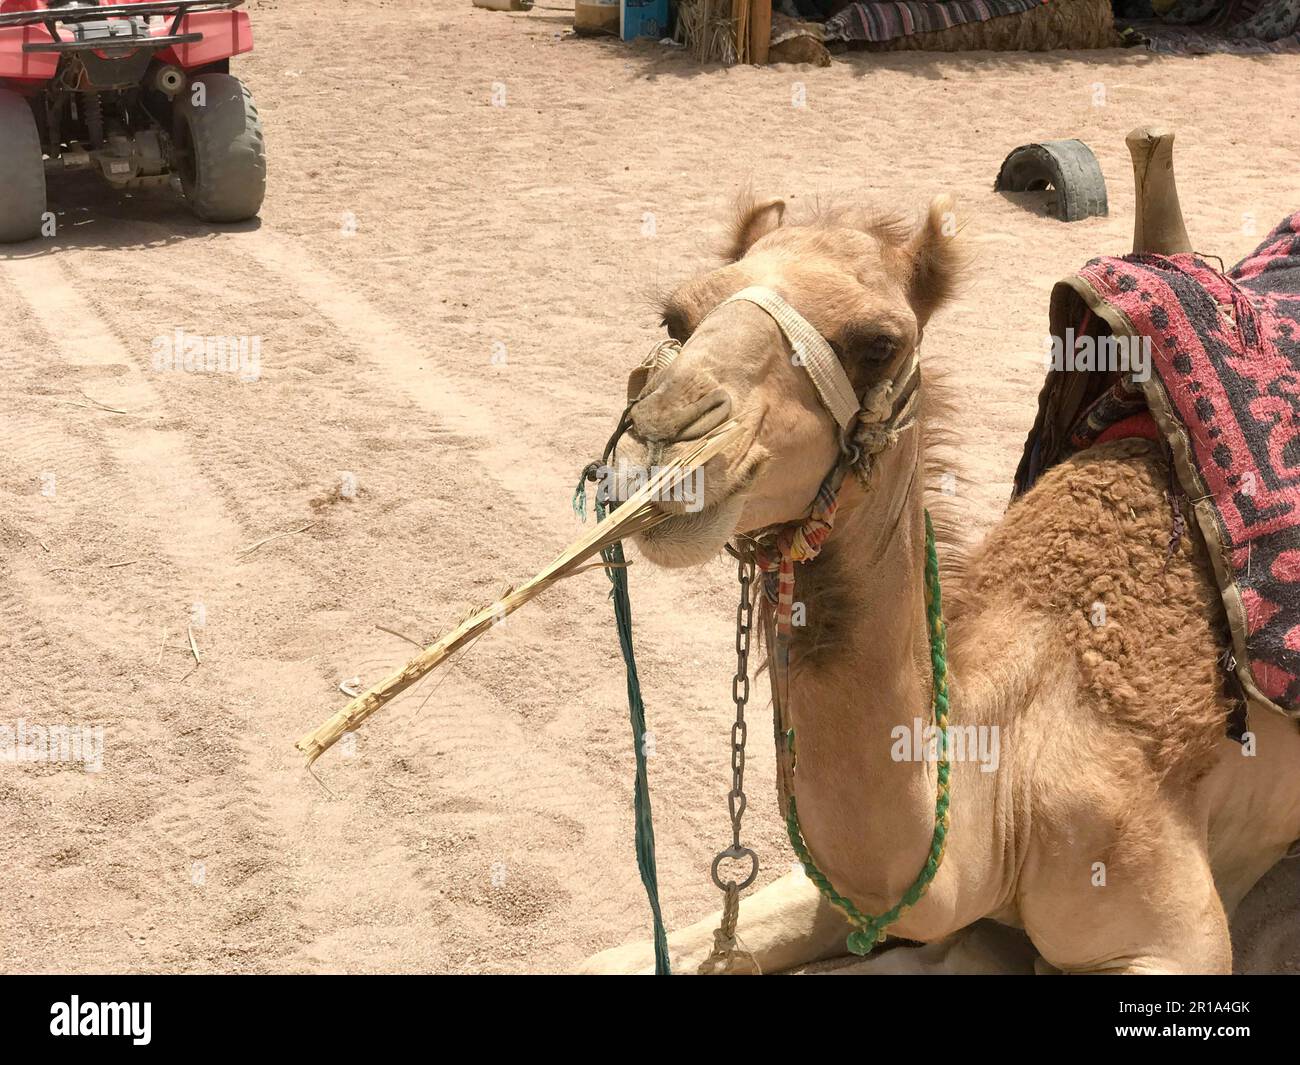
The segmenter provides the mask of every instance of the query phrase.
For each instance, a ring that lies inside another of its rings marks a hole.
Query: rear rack
[[[202,32],[180,33],[181,22],[189,13],[231,10],[242,5],[244,0],[160,0],[146,3],[123,3],[101,6],[44,9],[0,14],[0,29],[12,27],[43,24],[51,35],[52,41],[27,43],[22,47],[25,53],[59,53],[92,50],[101,51],[140,47],[165,48],[173,45],[197,42],[203,39]],[[123,35],[79,41],[63,39],[56,25],[103,21],[115,18],[149,17],[172,16],[172,24],[166,35]]]

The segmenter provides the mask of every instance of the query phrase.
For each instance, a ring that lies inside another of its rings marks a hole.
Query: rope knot
[[[873,928],[855,930],[848,935],[846,941],[847,949],[852,953],[859,956],[865,956],[869,954],[883,937],[879,930]]]
[[[870,389],[863,398],[858,418],[859,422],[880,423],[887,421],[893,413],[893,400],[894,382],[890,379],[877,384]]]
[[[761,975],[761,969],[754,955],[743,944],[735,932],[739,914],[739,888],[735,881],[729,881],[725,888],[724,907],[719,926],[715,931],[713,951],[700,965],[697,971],[698,975],[723,975],[728,974],[751,975]]]
[[[899,429],[890,426],[864,423],[859,426],[853,436],[854,442],[865,456],[874,456],[895,445],[899,438]]]

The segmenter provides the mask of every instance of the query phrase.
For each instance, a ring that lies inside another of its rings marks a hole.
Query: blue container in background
[[[650,37],[658,39],[669,35],[669,0],[621,0],[621,10],[620,27],[622,40],[628,41],[641,37]]]

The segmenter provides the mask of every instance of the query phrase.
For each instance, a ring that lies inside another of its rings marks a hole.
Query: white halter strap
[[[822,403],[839,426],[841,449],[862,478],[869,474],[871,458],[894,443],[898,434],[914,426],[920,374],[918,353],[914,350],[893,377],[872,385],[860,402],[837,355],[819,331],[774,291],[762,286],[750,286],[719,303],[709,314],[730,303],[743,300],[759,307],[773,319],[794,350],[797,364],[805,368]],[[662,341],[629,376],[627,395],[629,404],[634,403],[654,376],[671,364],[682,348],[678,341]]]
[[[834,351],[820,333],[801,315],[773,290],[760,286],[752,286],[742,290],[723,302],[719,307],[739,300],[758,305],[773,319],[789,341],[799,362],[806,370],[822,402],[842,430],[847,430],[860,410],[859,402],[850,381]]]

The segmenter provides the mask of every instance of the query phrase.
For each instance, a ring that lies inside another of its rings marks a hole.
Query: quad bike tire
[[[1107,216],[1108,202],[1105,181],[1097,159],[1087,145],[1076,139],[1035,143],[1018,147],[1005,158],[995,183],[995,191],[1021,192],[1042,190],[1050,187],[1056,191],[1055,214],[1061,221],[1071,222],[1094,216]]]
[[[46,205],[46,189],[43,150],[32,109],[25,98],[9,90],[0,90],[0,243],[18,242],[39,237]]]
[[[259,116],[250,92],[235,76],[218,73],[198,75],[178,98],[174,111],[174,140],[178,150],[178,167],[183,193],[193,212],[205,222],[230,223],[251,219],[259,213],[265,195],[266,169],[263,135]],[[204,106],[194,106],[194,86],[203,83],[205,100]]]

